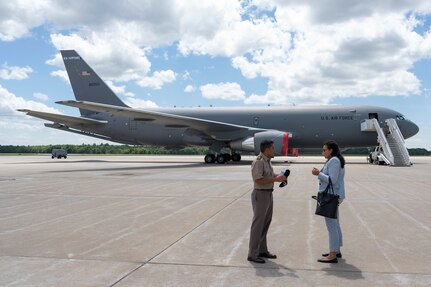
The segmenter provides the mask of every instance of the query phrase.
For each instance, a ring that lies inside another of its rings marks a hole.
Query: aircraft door
[[[258,127],[259,125],[259,117],[255,117],[257,116],[253,117],[253,125],[254,127]]]
[[[376,118],[374,119],[378,120],[378,114],[376,113],[369,113],[369,119],[373,119]]]

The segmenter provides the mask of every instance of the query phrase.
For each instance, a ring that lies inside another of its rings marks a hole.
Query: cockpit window
[[[396,115],[396,120],[405,120],[405,117],[402,115]]]

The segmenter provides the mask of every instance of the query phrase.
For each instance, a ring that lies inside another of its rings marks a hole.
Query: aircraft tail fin
[[[86,101],[125,107],[129,107],[123,103],[109,87],[78,54],[75,50],[61,50],[61,53],[68,75],[76,100],[81,101]],[[94,113],[94,111],[80,109],[81,115],[86,116]]]

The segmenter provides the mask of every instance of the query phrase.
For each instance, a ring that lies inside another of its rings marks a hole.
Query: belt
[[[267,191],[271,192],[274,190],[272,189],[256,189],[255,187],[255,190],[262,191]]]

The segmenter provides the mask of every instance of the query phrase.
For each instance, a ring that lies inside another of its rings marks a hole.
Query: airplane
[[[342,148],[353,147],[371,147],[377,144],[376,134],[361,131],[361,122],[367,119],[377,119],[381,127],[388,118],[395,119],[405,139],[418,133],[419,129],[417,125],[396,111],[382,107],[370,106],[347,106],[337,105],[303,106],[232,107],[167,108],[135,109],[128,106],[121,100],[81,57],[75,50],[60,50],[76,100],[60,101],[55,103],[78,108],[82,116],[78,117],[23,109],[18,110],[31,116],[51,121],[44,126],[56,129],[120,143],[134,145],[155,145],[168,147],[207,146],[210,151],[203,160],[207,163],[224,163],[231,160],[236,162],[241,160],[240,152],[260,152],[260,143],[264,140],[274,140],[275,156],[284,156],[295,153],[298,149],[317,148],[322,146],[325,140],[336,140]]]

